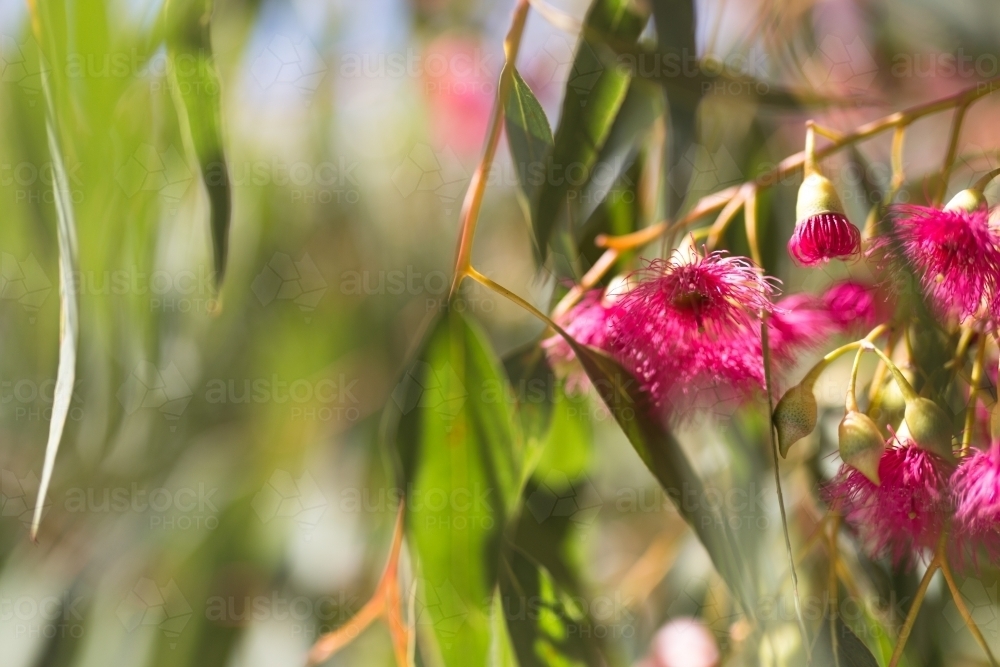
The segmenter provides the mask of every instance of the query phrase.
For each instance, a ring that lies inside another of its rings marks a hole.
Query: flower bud
[[[905,401],[904,420],[912,439],[917,446],[936,454],[950,462],[954,462],[951,443],[952,423],[947,414],[932,400],[919,397]]]
[[[974,188],[969,188],[959,192],[948,202],[944,208],[945,211],[959,211],[972,212],[978,210],[985,202],[985,198],[982,192]]]
[[[798,192],[795,230],[788,244],[788,252],[800,265],[809,266],[836,258],[847,258],[860,253],[860,230],[851,223],[844,213],[843,207],[832,183],[819,173],[812,173],[806,176]]]
[[[789,389],[780,400],[775,408],[773,416],[773,422],[777,430],[779,450],[782,456],[785,457],[791,445],[812,432],[816,426],[818,409],[811,382],[809,385],[799,384]]]
[[[879,486],[880,482],[878,471],[879,463],[885,448],[885,442],[875,422],[865,414],[856,410],[850,410],[845,415],[838,428],[840,456],[844,462],[859,471],[875,484]]]
[[[811,217],[824,214],[844,214],[844,209],[836,190],[831,181],[821,174],[814,172],[805,177],[797,193],[796,214],[796,220],[799,224]]]

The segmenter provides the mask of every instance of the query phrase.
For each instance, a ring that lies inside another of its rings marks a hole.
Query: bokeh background
[[[399,498],[380,436],[380,419],[450,281],[459,210],[486,133],[513,3],[436,0],[218,0],[211,23],[234,198],[229,271],[221,295],[213,287],[206,195],[171,103],[163,48],[150,42],[161,4],[142,0],[69,0],[42,3],[56,30],[54,58],[40,56],[24,2],[0,0],[0,597],[0,664],[5,666],[299,665],[315,638],[347,621],[371,594],[384,563]],[[776,107],[724,85],[708,89],[699,109],[697,142],[683,159],[692,176],[685,202],[740,182],[801,148],[805,118],[840,130],[1000,75],[1000,14],[989,0],[830,1],[708,0],[697,3],[699,55],[768,89],[789,91],[794,102]],[[740,633],[704,553],[600,404],[585,396],[565,403],[564,426],[586,445],[552,455],[543,467],[533,518],[567,525],[566,561],[578,571],[582,601],[623,665],[641,661],[657,628],[671,616],[700,615],[724,643]],[[41,72],[50,72],[62,90],[60,129],[78,225],[81,329],[77,387],[37,546],[27,538],[52,405],[59,327],[58,257],[51,163],[46,144]],[[783,665],[781,632],[797,633],[782,587],[784,552],[765,450],[740,435],[753,424],[728,420],[691,423],[680,435],[706,479],[739,479],[755,489],[739,520],[766,545],[760,558],[774,587],[777,632],[769,656]],[[593,259],[589,250],[572,267],[536,267],[515,171],[503,141],[488,186],[473,258],[478,269],[545,310],[567,279]],[[531,10],[517,67],[555,123],[567,84],[586,88],[588,73],[571,70],[586,1],[552,1]],[[767,269],[785,280],[784,292],[819,289],[846,269],[798,273],[785,258],[796,180],[770,195],[761,231]],[[484,325],[501,356],[539,340],[541,324],[496,295],[467,283],[456,305]],[[827,164],[859,225],[870,207],[868,189],[888,186],[888,136],[863,144],[856,160],[834,159]],[[997,165],[1000,104],[988,98],[969,111],[951,190]],[[925,664],[975,664],[976,648],[936,587],[928,602]],[[909,134],[904,158],[914,197],[937,185],[920,177],[938,168],[946,147],[949,116],[921,120]],[[329,665],[393,665],[387,630],[377,623]],[[964,588],[995,651],[1000,649],[996,578],[987,572]],[[798,456],[830,469],[844,374],[820,397],[832,412],[820,433]],[[794,472],[785,480],[790,517],[817,511],[807,476]],[[657,180],[645,173],[636,204],[641,224],[657,221]],[[637,160],[655,163],[665,130],[659,121],[645,130]],[[871,612],[898,621],[899,608],[880,599]]]

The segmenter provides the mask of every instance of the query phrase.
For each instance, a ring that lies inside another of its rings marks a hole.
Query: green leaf
[[[701,98],[701,90],[681,89],[670,85],[670,78],[664,80],[664,92],[668,100],[670,117],[669,148],[664,176],[670,179],[664,191],[667,197],[667,219],[675,218],[684,201],[690,176],[687,170],[678,170],[677,166],[695,140],[697,108]],[[686,77],[687,63],[697,59],[695,38],[696,20],[694,0],[653,0],[653,13],[657,31],[657,47],[663,62],[677,61],[681,64],[680,77]]]
[[[437,323],[417,360],[392,398],[402,414],[398,427],[399,444],[404,464],[409,530],[422,579],[421,604],[432,623],[444,665],[485,665],[490,648],[490,601],[497,577],[500,532],[516,502],[520,482],[517,468],[519,435],[510,405],[511,390],[504,374],[483,333],[457,313],[448,310]]]
[[[579,198],[575,196],[581,184],[588,179],[628,91],[631,75],[620,67],[614,50],[605,41],[613,41],[634,45],[646,22],[646,18],[636,14],[629,0],[596,0],[588,12],[567,85],[561,112],[548,162],[550,170],[532,208],[532,221],[539,255],[544,261],[554,230],[566,225],[572,226]]]
[[[842,620],[838,615],[834,620],[834,634],[831,634],[831,626],[830,619],[823,617],[813,653],[813,664],[817,667],[878,667],[878,661],[864,643]]]
[[[663,94],[658,87],[642,79],[633,79],[630,83],[626,96],[615,118],[590,179],[585,186],[581,199],[580,219],[585,220],[589,218],[633,162],[642,144],[653,124],[664,112]],[[612,231],[599,230],[598,234]]]
[[[592,382],[634,448],[658,481],[681,515],[698,537],[744,612],[751,620],[755,618],[756,600],[754,581],[727,520],[711,503],[696,501],[706,497],[703,483],[673,435],[663,424],[651,417],[650,400],[631,374],[610,357],[597,349],[581,345],[567,338]]]
[[[228,249],[228,233],[231,215],[232,197],[222,134],[221,103],[221,88],[211,44],[210,27],[213,0],[167,0],[166,13],[168,26],[167,45],[171,91],[181,127],[186,129],[194,152],[197,157],[210,205],[210,225],[217,285],[221,283],[225,273]]]
[[[500,591],[508,630],[521,667],[602,667],[609,664],[595,638],[598,634],[586,612],[567,591],[563,590],[547,570],[516,548],[510,550],[503,560],[500,576]],[[622,608],[623,618],[611,618],[612,622],[631,621],[631,613]]]
[[[550,153],[553,142],[552,133],[544,111],[529,87],[524,81],[516,69],[514,69],[510,95],[505,102],[505,120],[508,141],[522,190],[529,202],[533,201],[539,188],[544,181],[546,158]]]
[[[49,152],[53,167],[53,185],[59,255],[60,328],[59,339],[59,359],[43,468],[31,526],[31,538],[36,540],[42,516],[44,504],[69,411],[76,377],[76,363],[79,328],[79,305],[72,281],[78,275],[76,229],[71,187],[65,166],[58,136],[55,105],[47,72],[43,71],[41,77],[46,106],[46,131]]]

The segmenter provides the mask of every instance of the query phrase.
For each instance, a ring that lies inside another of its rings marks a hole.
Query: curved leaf
[[[217,285],[221,283],[225,273],[228,249],[228,233],[231,215],[231,191],[222,133],[220,82],[213,55],[210,33],[212,0],[167,0],[166,13],[168,26],[167,47],[172,96],[181,126],[186,129],[199,163],[202,178],[209,199],[211,236]]]
[[[545,112],[528,86],[514,68],[510,94],[505,103],[505,120],[508,141],[522,190],[529,202],[533,201],[544,179],[546,159],[550,152],[553,142],[552,134]]]
[[[669,430],[650,416],[649,400],[632,375],[605,353],[567,338],[592,382],[634,448],[658,481],[682,517],[695,532],[745,614],[751,619],[755,618],[755,585],[726,517],[708,503],[687,503],[685,498],[704,498],[704,486],[680,445]]]
[[[449,310],[436,324],[418,358],[392,397],[400,412],[397,441],[404,463],[409,531],[422,578],[418,593],[419,622],[432,625],[444,666],[471,665],[486,665],[490,644],[490,606],[497,576],[500,532],[515,503],[520,482],[514,449],[520,439],[509,403],[511,393],[508,382],[484,335],[461,315]]]
[[[594,166],[628,90],[631,75],[620,66],[614,49],[594,35],[602,35],[606,40],[634,45],[646,22],[646,18],[635,13],[632,3],[627,0],[597,0],[589,10],[570,74],[548,164],[551,168],[532,208],[532,222],[539,256],[543,259],[547,256],[548,244],[555,230],[567,224],[571,225],[575,217],[573,210],[579,198],[572,196],[580,186],[572,184],[586,181],[576,176],[569,178],[569,172],[588,175]]]

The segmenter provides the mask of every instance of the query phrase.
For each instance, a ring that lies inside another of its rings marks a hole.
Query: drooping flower
[[[676,251],[670,260],[654,260],[633,276],[634,286],[615,303],[610,312],[609,350],[642,384],[658,407],[676,415],[688,408],[699,407],[699,397],[716,403],[763,386],[763,369],[760,347],[759,312],[772,312],[773,282],[760,275],[754,265],[744,258],[731,257],[719,252],[704,255],[694,250],[687,252]]]
[[[996,561],[1000,556],[1000,441],[994,441],[987,450],[976,450],[961,462],[952,475],[951,482],[955,511],[953,523],[954,543],[960,550],[958,560],[976,563],[976,551],[983,547],[990,556],[991,561]]]
[[[805,177],[798,193],[796,212],[796,227],[788,243],[789,254],[802,266],[814,266],[833,259],[847,259],[860,253],[860,231],[844,214],[842,205],[831,182],[819,173],[812,173]]]
[[[841,332],[868,332],[880,322],[888,318],[887,308],[877,301],[874,287],[849,280],[834,284],[823,294],[822,300],[832,320]]]
[[[846,522],[858,532],[867,553],[874,558],[887,557],[896,565],[911,563],[923,553],[935,548],[945,522],[949,504],[948,481],[951,468],[942,458],[915,445],[899,433],[889,444],[879,462],[878,473],[881,484],[877,485],[854,467],[843,465],[835,478],[825,489],[826,500],[844,516]]]
[[[902,205],[895,208],[894,226],[890,235],[878,244],[891,257],[900,252],[910,264],[931,304],[942,313],[964,320],[980,313],[984,305],[995,295],[1000,274],[1000,236],[989,227],[987,209],[983,206],[970,211],[962,208],[942,209],[911,205]]]
[[[847,259],[860,253],[860,230],[841,213],[824,213],[811,216],[798,223],[788,244],[788,252],[802,266],[814,266],[832,259]]]

